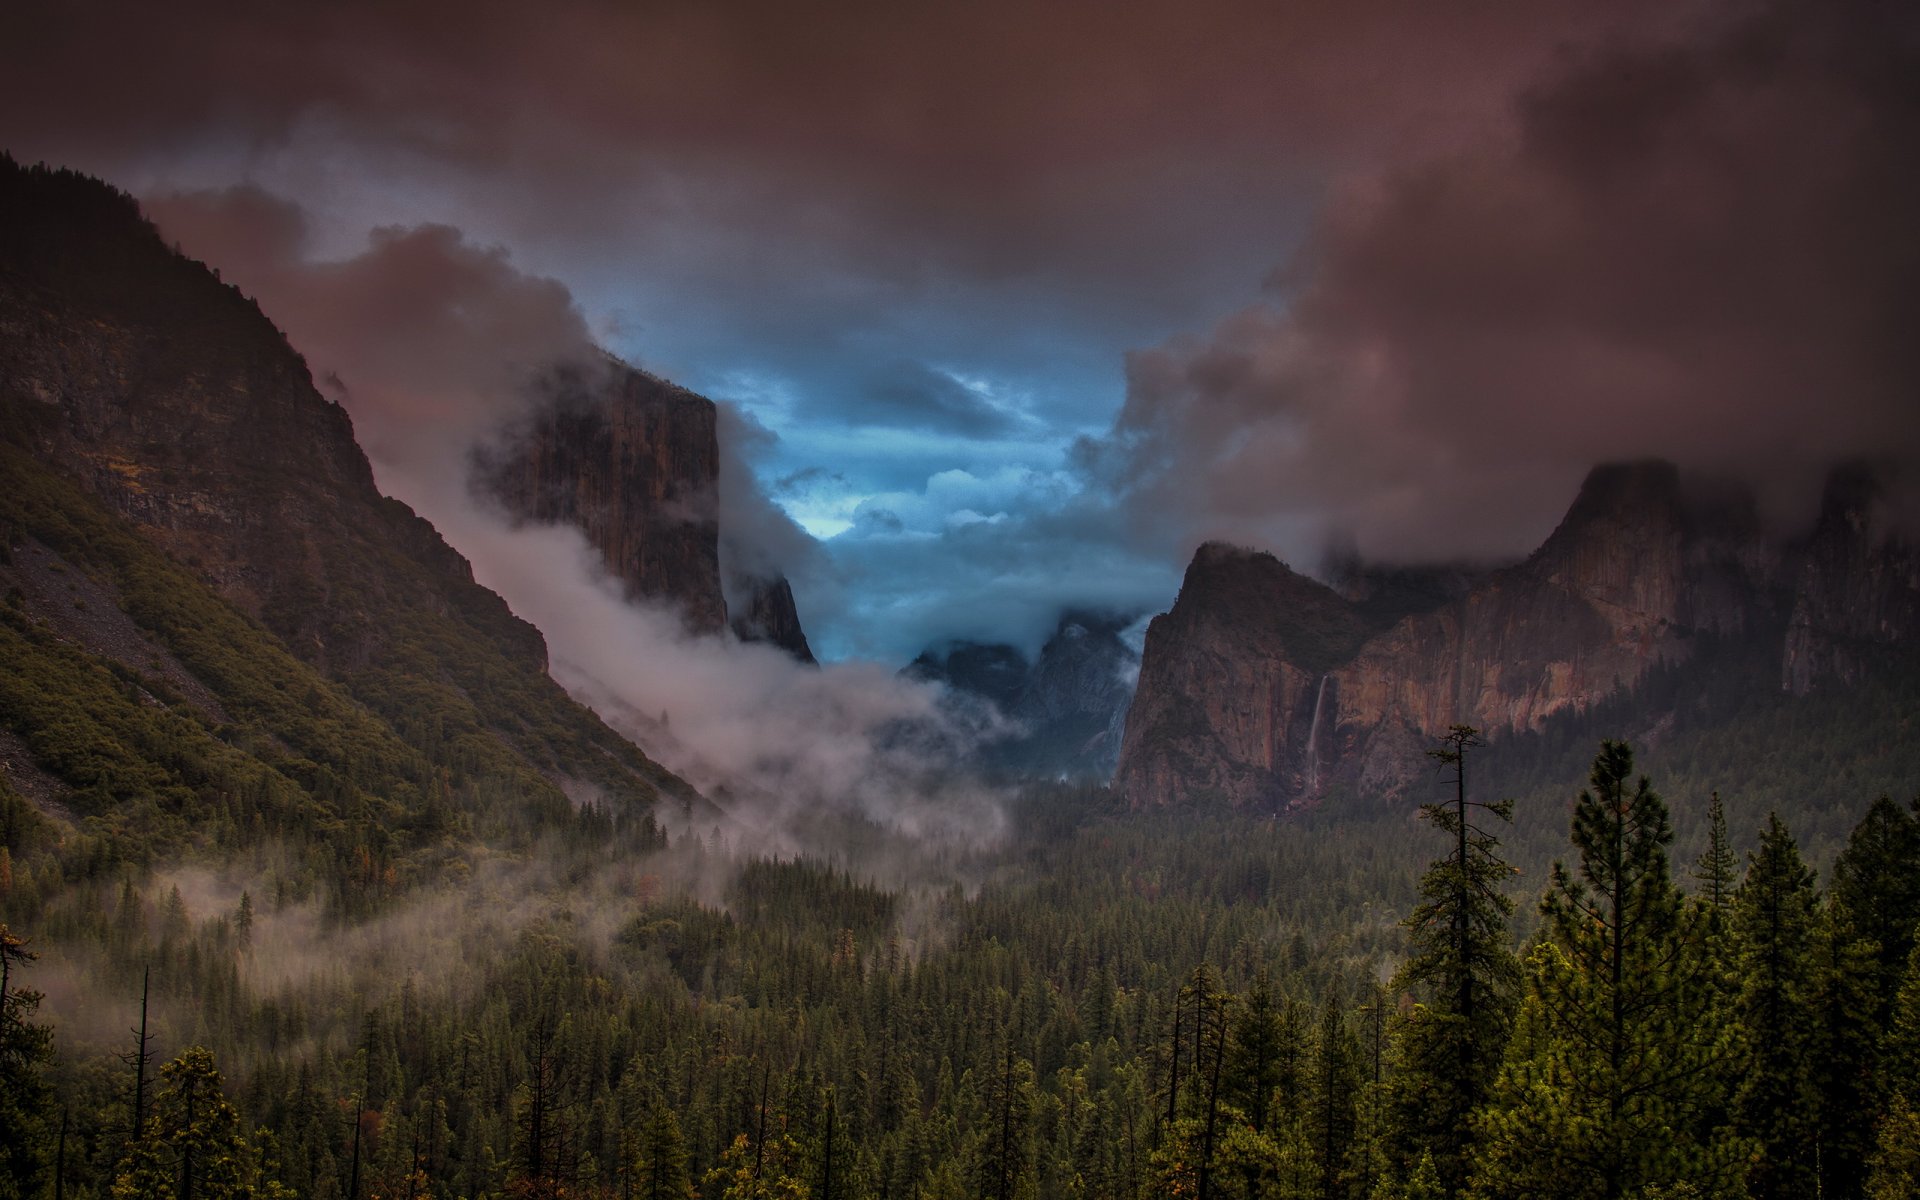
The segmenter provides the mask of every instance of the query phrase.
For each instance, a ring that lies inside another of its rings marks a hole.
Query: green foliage
[[[1508,923],[1514,904],[1504,890],[1514,873],[1501,856],[1499,838],[1475,820],[1476,811],[1509,823],[1514,802],[1487,803],[1467,800],[1467,754],[1482,744],[1473,728],[1454,725],[1443,749],[1429,753],[1454,771],[1456,793],[1452,802],[1423,805],[1420,815],[1448,838],[1450,854],[1432,863],[1420,881],[1422,901],[1407,921],[1412,953],[1400,974],[1401,986],[1419,990],[1425,1000],[1401,1026],[1398,1051],[1403,1068],[1392,1089],[1398,1134],[1392,1155],[1394,1169],[1408,1173],[1424,1160],[1430,1161],[1446,1189],[1457,1192],[1466,1179],[1473,1113],[1483,1104],[1506,1043],[1519,978]]]
[[[222,1080],[209,1050],[194,1046],[163,1066],[154,1111],[145,1129],[135,1134],[112,1192],[116,1200],[158,1200],[162,1197],[197,1197],[201,1200],[251,1200],[269,1189],[261,1189],[256,1162],[237,1113],[223,1094]]]
[[[638,1200],[691,1200],[694,1193],[688,1169],[688,1153],[678,1119],[664,1103],[656,1102],[650,1105],[640,1131],[632,1169],[635,1181],[632,1194]]]
[[[1745,1060],[1733,1106],[1738,1131],[1756,1141],[1756,1154],[1748,1173],[1748,1188],[1755,1200],[1791,1200],[1818,1190],[1815,1155],[1817,1098],[1813,1077],[1813,1043],[1807,1018],[1813,994],[1814,945],[1818,916],[1813,874],[1802,862],[1792,836],[1776,816],[1770,815],[1758,849],[1751,856],[1746,877],[1734,899],[1734,926],[1742,986],[1735,1006],[1746,1044]]]
[[[811,1192],[798,1173],[802,1169],[799,1146],[790,1136],[780,1132],[770,1136],[763,1145],[755,1146],[744,1132],[734,1138],[720,1158],[719,1164],[704,1176],[702,1194],[715,1200],[810,1200]]]
[[[1709,1124],[1724,1102],[1728,1056],[1724,1025],[1710,1019],[1710,971],[1696,952],[1687,910],[1668,877],[1666,847],[1672,836],[1664,804],[1643,776],[1634,783],[1632,753],[1623,743],[1604,743],[1574,813],[1572,840],[1581,857],[1574,871],[1556,863],[1553,888],[1543,903],[1548,936],[1529,957],[1530,985],[1509,1055],[1482,1121],[1477,1187],[1491,1196],[1555,1195],[1619,1200],[1649,1187],[1688,1182],[1714,1195],[1735,1193],[1743,1151],[1737,1139]]]
[[[22,1200],[37,1196],[48,1165],[48,1109],[51,1092],[43,1074],[52,1054],[51,1031],[30,1021],[42,998],[40,993],[24,986],[19,973],[38,956],[27,948],[27,940],[12,933],[5,924],[0,924],[0,1200]]]
[[[1352,826],[1123,814],[1097,794],[1063,788],[1043,820],[1030,800],[1010,845],[917,865],[883,878],[820,860],[731,859],[689,844],[632,858],[617,842],[579,848],[562,839],[539,864],[500,863],[359,923],[311,924],[316,906],[278,893],[278,854],[220,850],[234,875],[217,889],[192,875],[53,881],[35,943],[118,1032],[138,1022],[141,965],[154,965],[154,1033],[161,1051],[201,1041],[234,1067],[223,1090],[251,1155],[256,1190],[282,1180],[313,1200],[346,1200],[358,1146],[359,1196],[664,1195],[781,1195],[849,1199],[1016,1196],[1151,1200],[1164,1196],[1379,1199],[1453,1194],[1431,1153],[1400,1161],[1382,1149],[1410,1142],[1396,1103],[1420,1078],[1404,1047],[1438,996],[1372,987],[1415,941],[1396,917],[1419,907],[1418,872],[1433,826],[1408,820]],[[1641,863],[1631,919],[1672,923],[1658,946],[1624,953],[1654,967],[1633,1003],[1676,1005],[1671,1016],[1643,1010],[1627,1028],[1673,1134],[1634,1160],[1650,1194],[1732,1195],[1771,1127],[1760,1083],[1734,1096],[1760,1000],[1680,984],[1719,977],[1698,909],[1688,910],[1649,855]],[[1592,1088],[1611,1074],[1597,1041],[1609,1012],[1585,918],[1534,947],[1503,1068],[1470,1128],[1487,1195],[1578,1195],[1612,1129]],[[94,1045],[64,1035],[44,1074],[75,1114],[66,1162],[69,1195],[106,1195],[119,1175],[132,1082],[124,1033]],[[1908,1051],[1872,1017],[1875,951],[1828,937],[1832,905],[1815,905],[1800,1009],[1817,1091],[1831,1083],[1829,1045],[1872,1039],[1889,1078]],[[1844,1115],[1864,1140],[1859,1159],[1896,1184],[1905,1163],[1899,1112],[1869,1079]],[[1763,943],[1740,930],[1766,912],[1760,878],[1798,879],[1783,828],[1763,836],[1725,935],[1743,957]],[[1634,816],[1657,852],[1661,822],[1613,756],[1589,799]],[[1604,864],[1613,823],[1587,815],[1582,856]],[[1610,912],[1584,862],[1562,873],[1590,909]],[[1823,1097],[1814,1113],[1823,1163],[1841,1129]],[[1726,1127],[1744,1102],[1754,1136]],[[53,1158],[44,1126],[33,1141],[42,1164]]]

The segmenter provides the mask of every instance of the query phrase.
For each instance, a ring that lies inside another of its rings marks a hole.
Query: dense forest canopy
[[[1689,819],[1706,837],[1698,856],[1674,857],[1673,813],[1622,743],[1605,743],[1572,801],[1552,870],[1514,868],[1507,807],[1479,791],[1477,768],[1499,754],[1466,734],[1450,741],[1424,822],[1388,816],[1341,825],[1121,812],[1103,788],[1032,787],[1016,805],[1016,834],[995,848],[893,846],[868,858],[766,858],[699,835],[645,847],[560,828],[529,849],[361,910],[327,902],[282,838],[269,836],[156,868],[65,854],[7,789],[5,1123],[12,1195],[900,1197],[1906,1196],[1920,1175],[1920,957],[1920,806],[1874,799],[1816,877],[1786,821],[1730,822],[1718,797]]]

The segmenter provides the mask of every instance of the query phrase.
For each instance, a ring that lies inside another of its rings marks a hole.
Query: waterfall
[[[1323,675],[1319,683],[1316,695],[1316,700],[1310,725],[1307,750],[1308,790],[1309,794],[1317,793],[1318,787],[1319,733],[1326,690],[1330,675]]]

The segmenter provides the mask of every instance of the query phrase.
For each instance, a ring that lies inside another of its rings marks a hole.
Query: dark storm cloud
[[[1354,180],[1328,207],[1304,255],[1275,281],[1287,297],[1129,358],[1129,396],[1111,440],[1081,450],[1096,472],[1126,491],[1139,518],[1170,543],[1224,534],[1305,554],[1330,525],[1345,527],[1372,553],[1430,558],[1524,552],[1552,525],[1588,464],[1656,454],[1763,485],[1776,510],[1788,511],[1835,458],[1920,452],[1920,232],[1920,46],[1912,7],[1786,3],[1692,31],[1688,39],[1615,43],[1579,54],[1516,99],[1516,136]]]
[[[880,364],[861,372],[853,384],[853,392],[835,405],[839,417],[858,423],[937,430],[977,438],[1009,432],[1017,425],[1014,418],[976,390],[945,373],[918,362],[902,359]]]
[[[504,237],[569,241],[578,266],[605,252],[606,239],[670,230],[742,289],[803,264],[768,247],[816,247],[812,271],[910,291],[928,281],[1055,278],[1087,308],[1168,312],[1169,296],[1196,305],[1224,273],[1275,253],[1290,239],[1275,210],[1305,211],[1326,163],[1370,159],[1407,140],[1451,140],[1476,127],[1523,64],[1584,27],[1615,21],[1643,6],[1395,0],[1350,4],[1224,0],[1117,6],[1084,0],[1038,6],[1009,0],[922,4],[649,3],[455,4],[410,0],[162,5],[110,1],[30,6],[12,14],[0,58],[0,143],[117,175],[256,167],[290,151],[310,160],[302,177],[318,192],[339,192],[339,170],[482,197]]]
[[[225,238],[300,239],[435,298],[432,262],[525,301],[526,349],[593,336],[665,375],[751,407],[779,438],[741,441],[745,461],[770,476],[820,471],[782,499],[835,528],[832,606],[848,642],[910,654],[919,631],[1039,606],[1075,581],[1113,608],[1161,588],[1195,538],[1218,534],[1311,556],[1330,528],[1393,556],[1511,553],[1543,534],[1593,458],[1652,453],[1787,480],[1835,453],[1911,446],[1913,247],[1913,38],[1896,6],[1667,3],[1190,0],[1186,3],[561,3],[109,3],[24,7],[0,40],[0,146],[99,172],[142,193],[250,179],[306,208],[305,235],[254,214]],[[416,421],[396,412],[396,430],[431,436],[432,397]],[[571,303],[543,302],[541,276],[564,278]],[[404,228],[367,250],[363,235],[376,224]],[[349,389],[379,375],[341,369]]]

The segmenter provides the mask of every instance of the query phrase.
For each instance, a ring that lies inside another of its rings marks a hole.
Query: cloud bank
[[[567,527],[514,527],[492,506],[474,499],[468,479],[473,449],[524,412],[536,393],[527,386],[557,361],[584,361],[593,353],[584,322],[564,285],[517,271],[503,250],[475,246],[452,228],[382,229],[353,259],[313,262],[303,258],[303,213],[254,189],[168,196],[148,206],[163,232],[189,252],[225,264],[226,277],[256,297],[350,414],[382,488],[429,519],[473,563],[475,576],[546,635],[556,680],[729,809],[736,822],[722,831],[767,850],[794,851],[799,824],[834,812],[856,815],[914,838],[973,845],[998,836],[1002,819],[995,795],[970,784],[954,770],[976,731],[957,727],[935,702],[935,691],[871,662],[805,668],[775,648],[685,635],[678,612],[628,601],[580,532]],[[804,568],[814,545],[759,494],[740,464],[761,432],[735,413],[725,419],[721,508],[733,565]]]
[[[1591,463],[1656,455],[1757,484],[1777,515],[1804,515],[1823,470],[1845,456],[1920,456],[1920,244],[1911,214],[1920,210],[1920,24],[1905,6],[1784,3],[1704,18],[1680,37],[1639,36],[1583,49],[1517,95],[1510,135],[1348,180],[1326,208],[1303,254],[1273,280],[1273,296],[1212,328],[1129,356],[1127,401],[1108,440],[1083,444],[1083,461],[1122,495],[1144,536],[1177,545],[1216,535],[1279,548],[1311,562],[1316,540],[1340,529],[1370,555],[1411,560],[1516,555],[1538,544]]]
[[[104,174],[144,195],[242,182],[301,203],[310,260],[445,256],[485,287],[491,245],[510,245],[526,286],[566,279],[565,327],[517,326],[506,338],[596,340],[657,373],[744,409],[735,461],[826,546],[796,581],[803,619],[822,654],[905,657],[942,636],[1030,637],[1056,600],[1120,609],[1166,604],[1191,546],[1210,536],[1262,545],[1309,566],[1330,537],[1390,559],[1512,556],[1546,534],[1592,461],[1655,454],[1767,484],[1769,505],[1788,522],[1831,457],[1915,453],[1914,284],[1915,9],[1806,0],[1315,2],[826,4],[450,5],[424,0],[289,6],[203,0],[184,9],[109,1],[23,9],[0,46],[0,145]],[[799,545],[746,491],[741,526]]]

